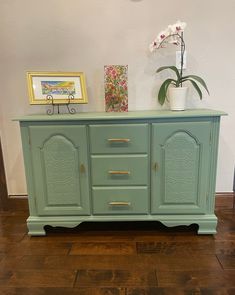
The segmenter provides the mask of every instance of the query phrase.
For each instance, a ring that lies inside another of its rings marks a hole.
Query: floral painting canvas
[[[105,101],[105,108],[106,112],[127,112],[128,110],[128,76],[127,78],[128,70],[128,66],[126,65],[106,65],[104,68],[104,73]]]

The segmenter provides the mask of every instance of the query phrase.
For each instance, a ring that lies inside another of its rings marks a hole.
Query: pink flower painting
[[[127,112],[128,110],[128,90],[127,83],[128,79],[127,78],[128,66],[126,65],[106,65],[104,68],[104,76],[105,98],[105,108],[106,112]]]

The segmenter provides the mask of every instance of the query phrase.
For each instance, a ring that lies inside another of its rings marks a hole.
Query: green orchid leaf
[[[204,87],[208,94],[209,94],[209,91],[205,82],[201,77],[194,75],[187,75],[189,76],[185,76],[181,78],[181,82],[184,82],[190,79],[196,80],[198,82]]]
[[[202,98],[202,92],[199,87],[195,81],[191,79],[186,79],[189,81],[190,81],[196,90],[200,98],[201,100]]]
[[[177,79],[180,79],[180,74],[178,69],[174,66],[164,66],[159,68],[158,68],[156,72],[157,73],[158,73],[164,70],[169,69],[175,72],[175,73],[177,77]]]
[[[158,96],[158,100],[161,105],[163,105],[167,96],[167,92],[168,88],[170,85],[170,84],[174,84],[174,85],[176,84],[176,80],[172,79],[168,79],[164,81],[159,90]]]

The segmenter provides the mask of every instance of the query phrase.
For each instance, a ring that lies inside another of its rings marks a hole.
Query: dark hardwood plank
[[[229,193],[217,193],[215,199],[215,205],[217,209],[229,209],[233,208],[234,194],[235,193],[231,192]]]
[[[228,231],[224,229],[223,231],[218,231],[217,235],[215,237],[216,240],[228,240],[233,241],[231,240],[235,241],[235,230],[234,232],[230,231]]]
[[[45,256],[25,255],[25,256],[18,258],[17,264],[14,268],[21,269],[55,269],[53,270],[62,269],[66,270],[89,269],[93,269],[93,268],[105,270],[106,269],[122,269],[130,270],[135,269],[141,270],[144,269],[155,270],[156,266],[153,262],[151,256],[147,255],[143,257],[138,256],[106,255],[89,255],[67,256]],[[9,258],[5,257],[6,261],[2,261],[2,265],[3,263],[7,269],[11,269],[11,263],[9,266]],[[1,261],[0,263],[0,269],[1,267]],[[13,256],[13,261],[15,261]]]
[[[235,259],[234,248],[233,251],[232,249],[233,253],[232,255],[217,255],[218,258],[224,270],[225,269],[231,269],[235,271]],[[235,281],[235,276],[234,279]]]
[[[4,244],[16,242],[22,242],[20,241],[24,238],[24,234],[13,234],[7,233],[9,234],[4,234],[2,237],[0,234],[0,244]]]
[[[148,288],[128,288],[125,292],[125,289],[121,288],[83,288],[79,289],[65,288],[0,288],[0,295],[76,295],[136,295],[235,295],[235,289],[224,289],[226,288],[221,289],[197,288],[187,289],[165,288],[154,288],[156,287]]]
[[[128,288],[127,291],[126,295],[234,295],[235,293],[235,289],[230,289],[222,288],[224,289],[218,288],[219,289],[211,288],[190,288],[186,289],[174,288],[156,288],[152,287],[154,288]]]
[[[38,269],[38,270],[42,269],[46,269],[45,266],[45,262],[46,256],[41,256],[43,255],[38,256],[32,255],[26,255],[22,257],[21,258],[15,268],[15,269],[20,270],[26,270],[30,269],[33,270]]]
[[[215,243],[215,254],[222,255],[235,255],[235,241],[229,240],[216,240]]]
[[[10,257],[6,255],[4,255],[0,261],[0,271],[9,271],[17,269],[20,264],[20,262],[22,258],[22,256],[10,256]]]
[[[11,288],[7,287],[3,288],[0,287],[0,295],[126,295],[125,290],[126,289],[120,288],[75,288],[77,289],[69,288],[59,288],[55,287],[47,288],[26,288],[28,287],[22,288]]]
[[[131,255],[136,253],[135,244],[136,243],[118,242],[90,242],[88,243],[74,243],[69,254],[72,255]]]
[[[135,288],[127,288],[126,295],[172,295],[172,294],[176,295],[180,295],[184,294],[184,291],[182,290],[177,290],[170,288],[167,289],[155,287],[150,287],[146,288],[142,287],[137,287]]]
[[[178,271],[186,270],[190,271],[195,270],[221,270],[222,266],[215,255],[181,256],[175,256],[159,255],[155,254],[149,255],[150,254],[144,255],[79,255],[59,256],[53,255],[44,257],[43,268],[48,269],[94,269],[94,267],[97,269],[113,269],[113,265],[117,269],[141,269],[143,268],[152,270],[157,269],[161,271],[169,271],[173,270]]]
[[[4,243],[0,243],[0,257],[7,254],[8,251],[9,253],[9,250],[12,245],[12,243],[8,242]]]
[[[140,254],[149,254],[172,255],[188,255],[192,256],[199,255],[205,255],[214,254],[215,250],[215,242],[213,241],[202,241],[198,242],[184,241],[186,242],[178,241],[160,241],[156,242],[152,241],[153,242],[137,242],[136,247],[137,245],[137,253]]]
[[[141,256],[133,255],[80,255],[74,256],[71,255],[67,256],[49,256],[45,257],[44,264],[45,269],[61,269],[59,268],[68,269],[94,269],[94,267],[97,269],[140,269],[148,269],[152,270],[156,268],[156,264],[153,264],[153,259],[149,255],[145,255],[145,257]]]
[[[109,287],[120,286],[118,287],[135,286],[156,286],[157,284],[156,276],[155,271],[142,270],[117,270],[119,269],[111,270],[108,269],[104,270],[97,269],[95,270],[78,270],[78,273],[75,285],[75,287],[96,287],[94,286],[101,287],[99,286]]]
[[[0,278],[1,286],[8,287],[51,287],[73,287],[74,282],[76,277],[76,271],[57,270],[56,272],[51,270],[33,270],[35,271],[27,270],[17,270],[15,271],[11,271],[3,272]]]
[[[149,254],[170,255],[188,255],[192,256],[203,255],[224,254],[231,255],[235,255],[235,242],[228,240],[217,240],[211,239],[209,240],[204,238],[204,240],[199,240],[201,239],[190,241],[191,240],[183,241],[178,240],[170,241],[161,241],[137,242],[136,245],[138,254]]]
[[[3,210],[8,210],[8,195],[6,179],[4,164],[3,157],[2,149],[1,138],[0,139],[0,211]]]
[[[107,233],[102,231],[93,233],[93,231],[88,231],[85,233],[82,231],[78,231],[80,230],[76,229],[71,233],[72,232],[67,233],[66,230],[59,233],[58,232],[52,233],[47,234],[46,237],[31,237],[27,235],[25,235],[24,240],[21,242],[28,242],[30,241],[36,243],[42,241],[45,243],[67,242],[78,243],[88,243],[101,242],[99,243],[105,242],[109,243],[110,242],[123,242],[123,243],[127,242],[132,242],[134,238],[131,237],[131,232],[130,235],[124,234],[120,232],[116,232],[114,233],[107,231]]]
[[[9,256],[30,255],[67,255],[69,252],[71,247],[71,243],[60,243],[50,244],[38,243],[35,247],[35,245],[30,243],[24,244],[26,243],[22,243],[12,245],[10,249],[7,254]]]
[[[152,259],[152,263],[156,265],[157,270],[162,271],[180,271],[185,270],[189,271],[198,270],[202,271],[214,269],[212,270],[216,271],[214,270],[219,270],[219,272],[222,268],[220,264],[215,255],[203,255],[191,256],[179,255],[178,257],[172,256],[160,256],[156,257],[156,260],[154,255],[151,255]]]
[[[196,287],[200,288],[204,287],[211,288],[216,288],[231,287],[235,288],[235,271],[211,271],[209,272],[205,270],[203,271],[166,271],[168,272],[161,271],[157,271],[157,275],[158,283],[160,287],[167,287],[190,288],[194,288]]]
[[[12,196],[9,198],[8,199],[8,210],[14,214],[21,215],[21,216],[26,215],[28,216],[29,215],[28,200],[26,195],[23,196],[19,198],[14,196]]]
[[[12,271],[0,271],[0,286],[4,286],[7,281],[9,281],[12,276]]]

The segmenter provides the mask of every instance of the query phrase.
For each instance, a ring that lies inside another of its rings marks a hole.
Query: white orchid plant
[[[175,87],[182,87],[183,82],[189,81],[194,86],[201,100],[202,98],[202,92],[198,84],[199,83],[207,92],[209,95],[209,91],[205,82],[201,77],[195,75],[191,75],[183,76],[183,66],[185,50],[185,45],[184,38],[183,34],[186,27],[186,23],[184,22],[178,21],[174,24],[168,26],[165,30],[161,31],[158,35],[149,46],[149,50],[153,53],[159,49],[167,46],[167,44],[173,44],[180,47],[181,55],[181,59],[180,70],[175,66],[165,66],[158,68],[157,73],[158,73],[164,70],[172,70],[176,75],[176,79],[169,78],[164,81],[161,86],[159,90],[158,97],[158,101],[162,106],[167,98],[167,91],[170,85],[172,85]]]

